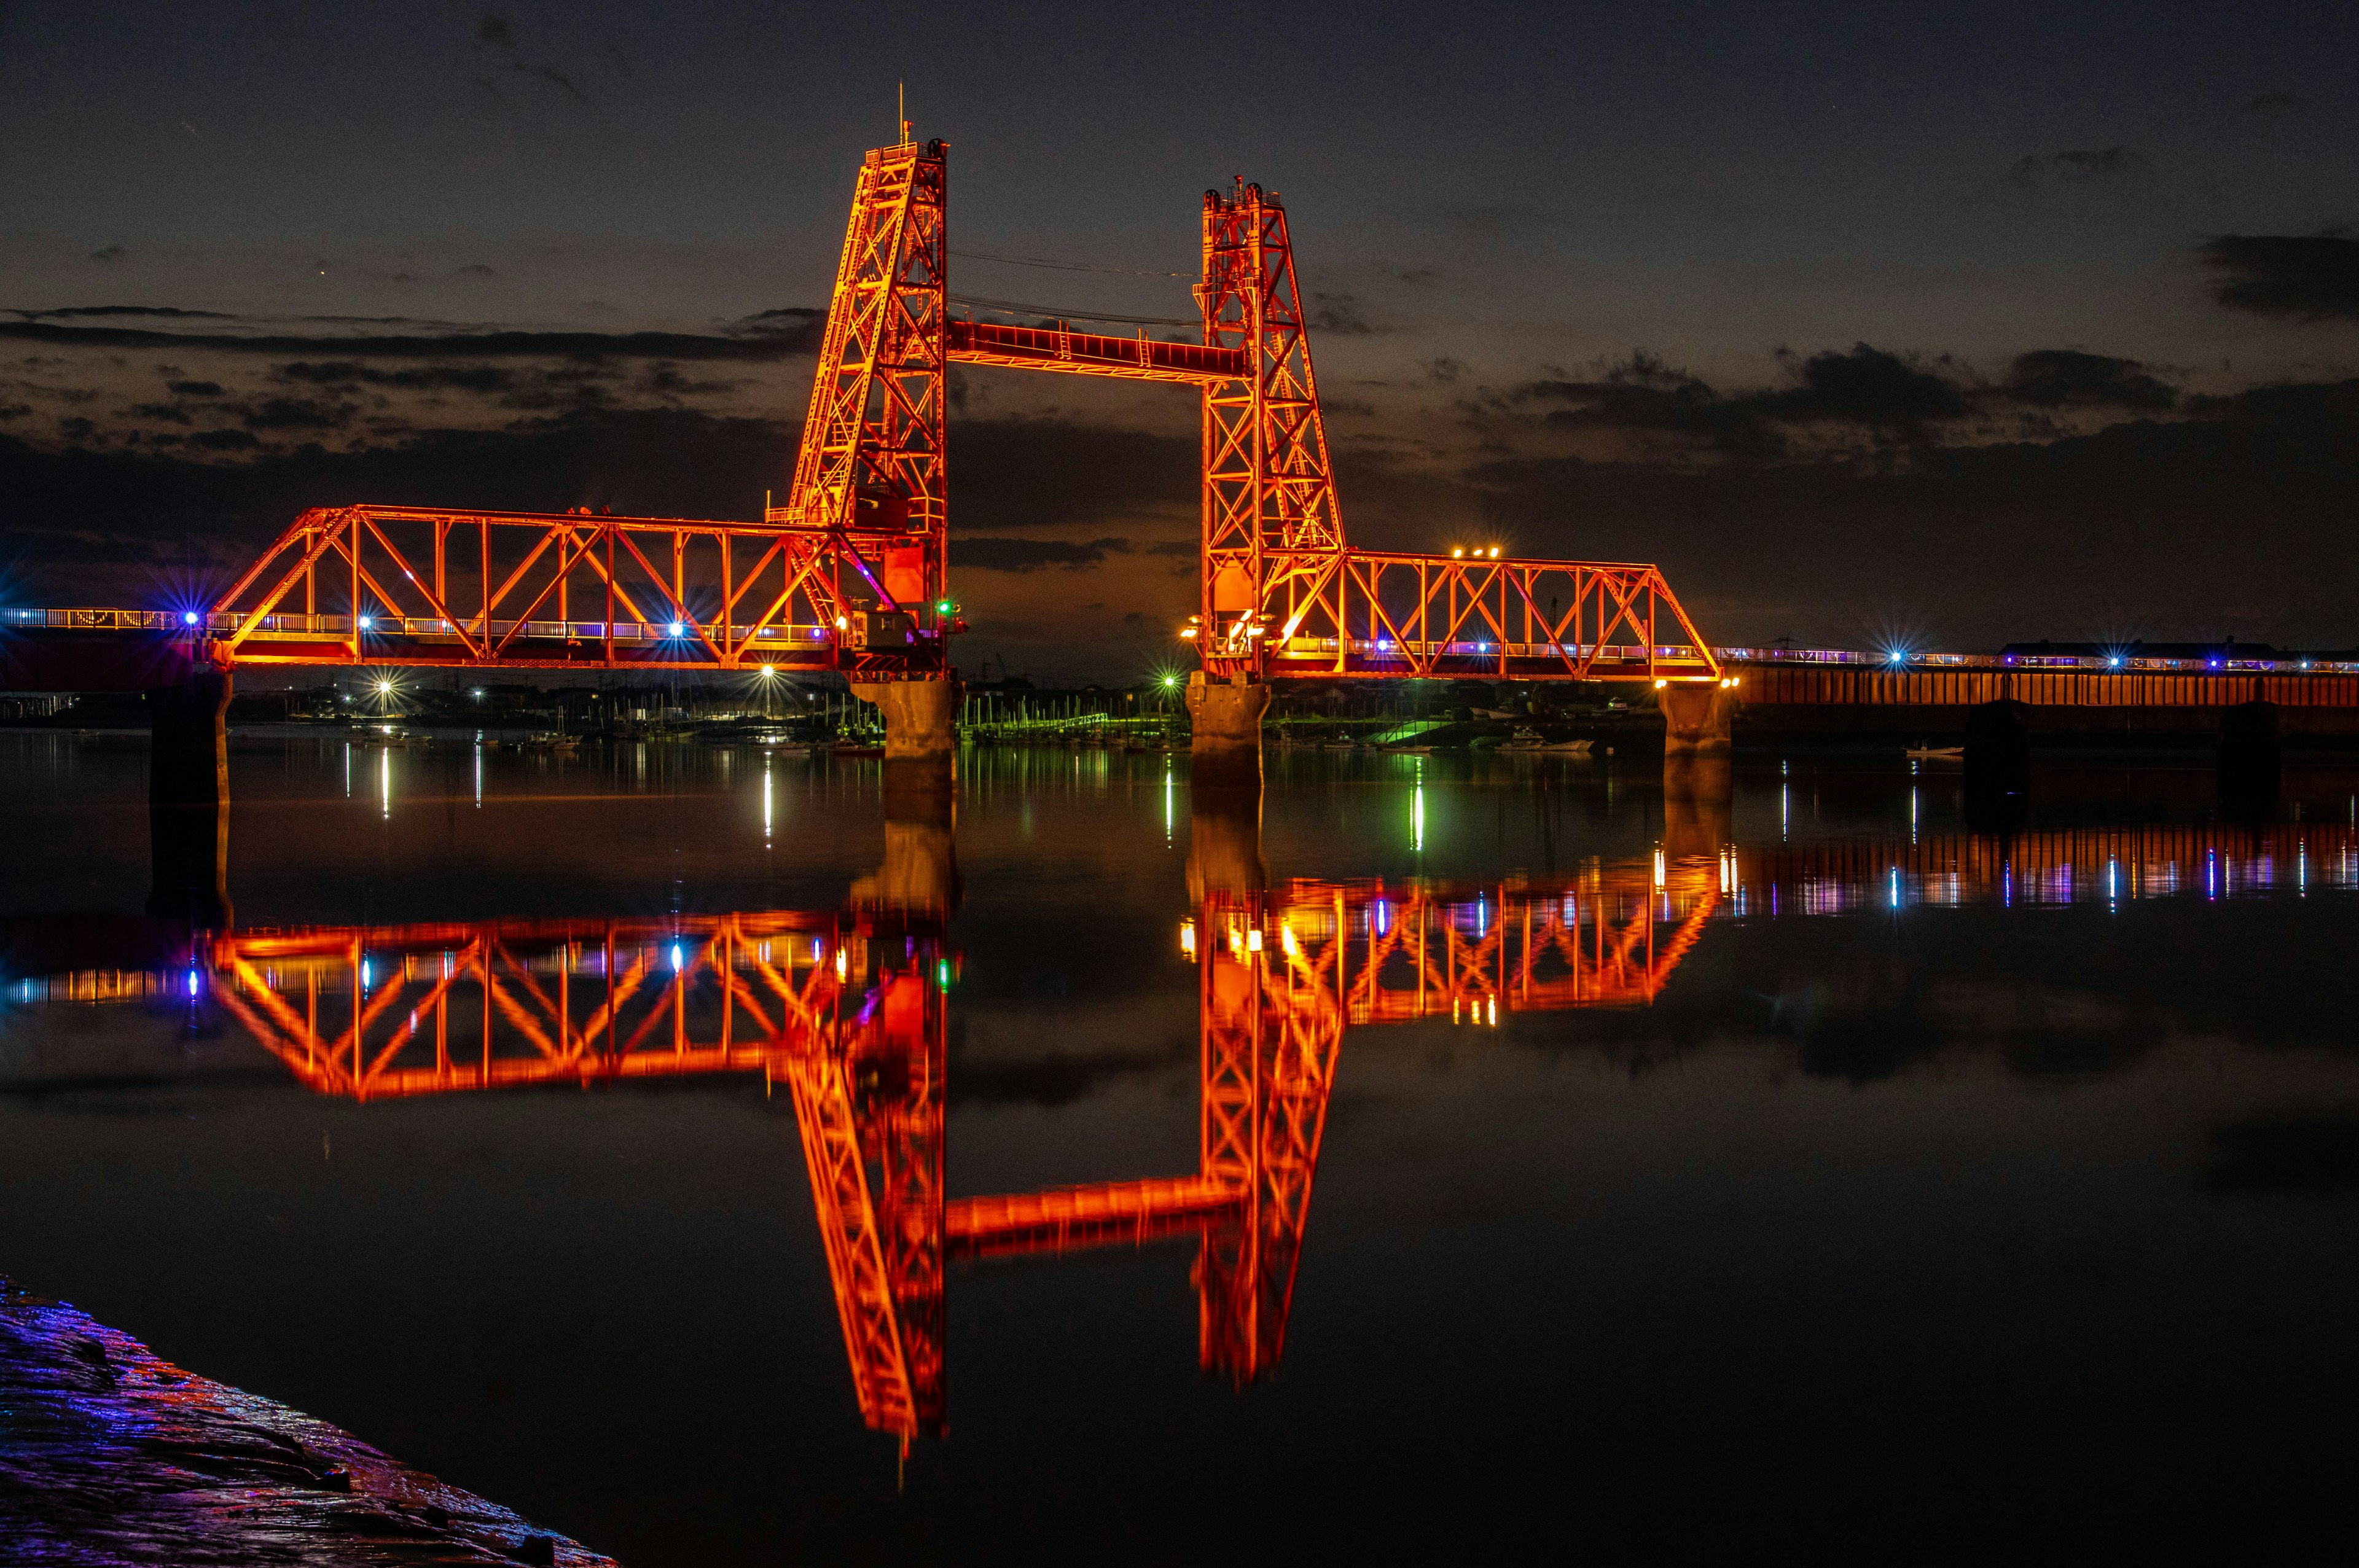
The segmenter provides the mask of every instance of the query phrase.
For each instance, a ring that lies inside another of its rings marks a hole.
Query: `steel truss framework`
[[[364,1100],[757,1070],[791,1097],[858,1406],[865,1424],[907,1442],[946,1429],[945,1260],[1194,1238],[1201,1366],[1244,1385],[1275,1368],[1281,1354],[1331,1092],[1346,1027],[1435,1018],[1486,1026],[1515,1011],[1643,1004],[1657,995],[1719,903],[1718,869],[1699,860],[1661,871],[1631,861],[1547,885],[1473,889],[1301,881],[1267,895],[1210,894],[1182,932],[1200,971],[1200,1166],[1187,1175],[952,1200],[944,1197],[945,990],[954,967],[936,915],[869,910],[583,921],[541,920],[234,932],[205,938],[189,961],[208,996],[315,1092]],[[109,997],[157,994],[114,984]]]
[[[757,523],[351,506],[307,512],[211,611],[213,656],[226,662],[520,667],[831,669],[881,678],[936,678],[949,674],[949,635],[963,628],[948,596],[947,369],[952,362],[1184,384],[1201,395],[1201,611],[1189,630],[1208,676],[1233,679],[1491,676],[1521,679],[1718,680],[1721,665],[1655,566],[1365,552],[1345,543],[1286,212],[1277,195],[1243,181],[1203,197],[1199,344],[951,319],[947,311],[947,146],[908,140],[868,152],[859,174],[790,489]]]

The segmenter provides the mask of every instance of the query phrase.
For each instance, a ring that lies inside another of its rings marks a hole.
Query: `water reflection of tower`
[[[959,891],[950,797],[887,795],[883,860],[838,909],[222,931],[193,939],[187,979],[316,1091],[363,1101],[542,1085],[758,1071],[790,1095],[863,1422],[908,1444],[946,1431],[945,1260],[1175,1239],[1194,1243],[1201,1368],[1245,1385],[1272,1370],[1282,1354],[1340,1044],[1347,1025],[1417,1022],[1493,1028],[1513,1011],[1643,1003],[1654,997],[1715,907],[1707,863],[1597,865],[1571,878],[1452,888],[1426,883],[1269,881],[1260,846],[1260,793],[1197,791],[1190,805],[1190,911],[1182,942],[1199,974],[1200,1163],[1187,1174],[947,1201],[944,1187],[947,992],[957,965],[945,938]]]

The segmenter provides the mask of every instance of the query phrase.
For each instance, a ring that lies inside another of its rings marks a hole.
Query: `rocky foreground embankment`
[[[539,1563],[591,1566],[613,1563],[500,1507],[405,1466],[343,1432],[271,1401],[183,1371],[70,1305],[27,1293],[0,1278],[0,1559],[11,1563],[93,1565]]]

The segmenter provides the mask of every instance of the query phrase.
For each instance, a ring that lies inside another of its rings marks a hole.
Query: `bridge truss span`
[[[357,505],[306,511],[217,602],[207,621],[219,663],[515,668],[710,669],[763,665],[897,676],[939,663],[943,614],[919,598],[926,589],[923,569],[907,558],[924,550],[924,534],[895,529],[797,529],[759,523],[568,513],[518,513]]]
[[[1227,645],[1266,640],[1266,669],[1270,676],[1375,678],[1617,679],[1719,679],[1720,665],[1656,566],[1642,564],[1433,556],[1338,548],[1328,552],[1273,552],[1266,607],[1215,632]]]

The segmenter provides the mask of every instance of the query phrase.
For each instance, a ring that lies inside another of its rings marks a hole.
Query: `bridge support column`
[[[1731,690],[1715,682],[1677,682],[1661,687],[1657,694],[1665,720],[1665,759],[1717,754],[1726,756],[1733,747],[1731,723],[1736,701]]]
[[[2230,708],[2224,711],[2216,763],[2218,794],[2223,807],[2232,814],[2263,815],[2277,803],[2281,783],[2280,713],[2277,705],[2258,697]]]
[[[1261,781],[1261,721],[1270,701],[1269,687],[1246,676],[1220,683],[1199,672],[1191,676],[1184,697],[1191,725],[1191,788],[1252,789],[1257,793]]]
[[[954,677],[936,680],[856,681],[850,684],[853,696],[881,709],[886,724],[885,769],[888,817],[893,814],[893,797],[905,795],[916,796],[947,792],[954,775],[956,749],[955,722],[963,687]]]
[[[1970,829],[1980,832],[2012,833],[2022,825],[2027,803],[2030,749],[2029,707],[2008,697],[1972,707],[1967,713],[1964,762],[1965,812]]]
[[[152,916],[187,920],[192,926],[219,929],[230,924],[232,910],[226,889],[229,798],[227,782],[225,716],[234,687],[229,671],[201,664],[183,682],[147,692],[151,730],[150,773],[151,890],[147,908]]]

